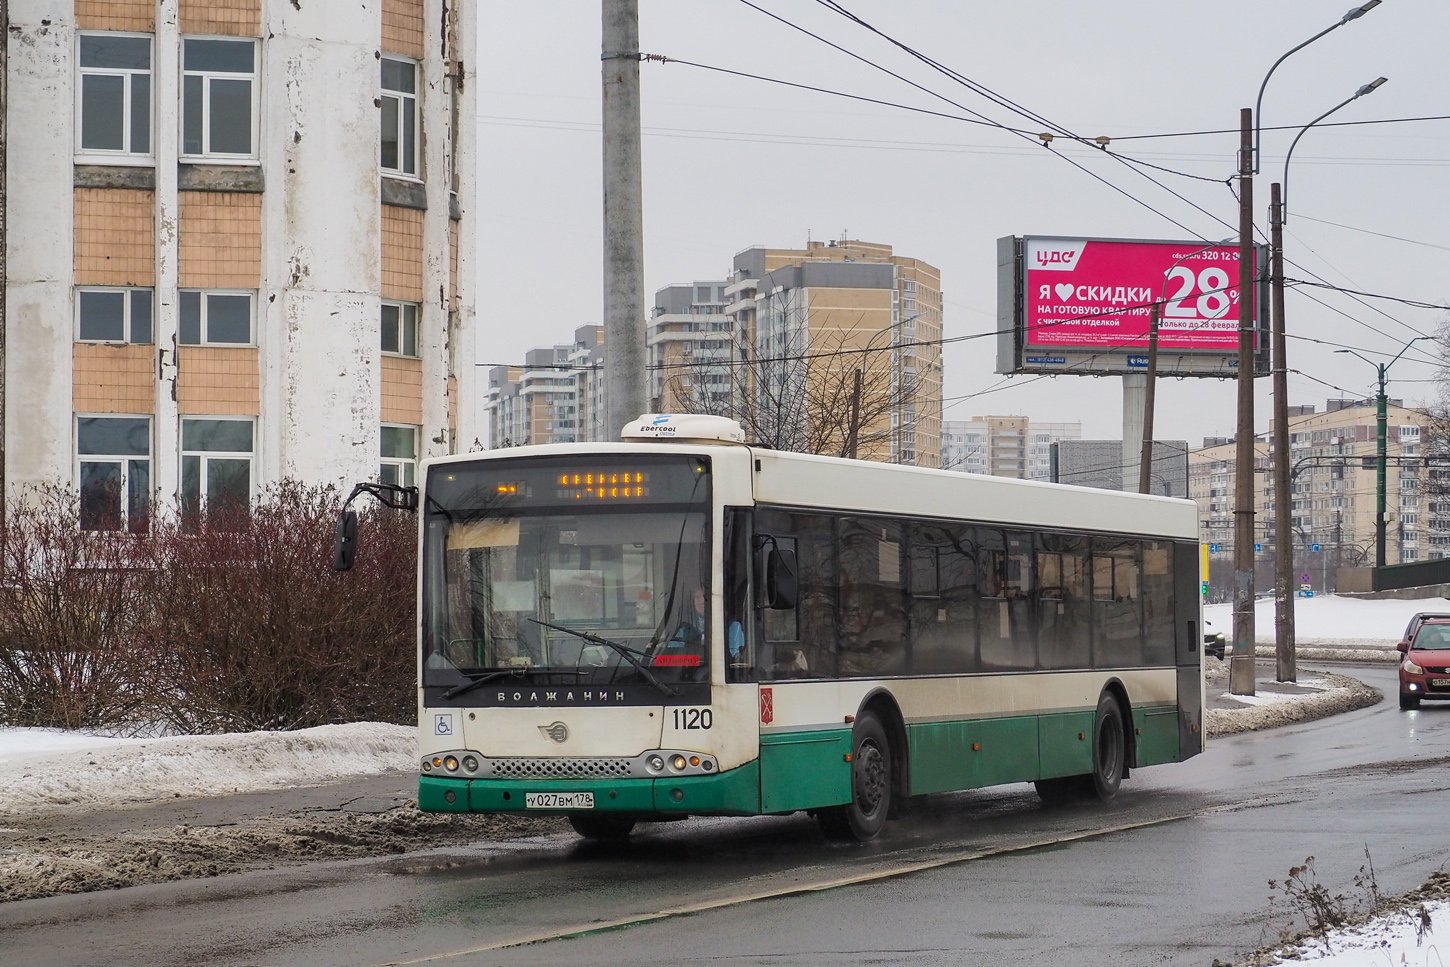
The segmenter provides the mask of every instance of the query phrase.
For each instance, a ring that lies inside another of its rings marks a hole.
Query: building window
[[[145,531],[149,525],[151,488],[150,481],[150,420],[146,417],[114,417],[80,416],[77,420],[77,469],[80,499],[80,525],[82,529],[112,531],[126,529],[135,532]]]
[[[417,177],[417,147],[418,109],[416,89],[417,64],[409,61],[386,57],[381,60],[381,166],[385,173],[410,177]]]
[[[182,290],[180,294],[179,342],[183,345],[248,345],[252,344],[252,296],[251,292]]]
[[[153,341],[153,290],[149,288],[84,288],[77,291],[77,340],[85,342],[149,344]]]
[[[181,495],[183,512],[193,514],[203,508],[209,514],[244,511],[250,506],[252,487],[253,439],[254,425],[251,419],[201,419],[183,418],[182,423]]]
[[[385,424],[381,428],[381,463],[379,477],[379,482],[409,487],[415,485],[417,427]]]
[[[78,142],[81,153],[149,156],[151,150],[151,36],[105,32],[79,34]]]
[[[256,75],[256,42],[252,40],[187,38],[183,42],[183,98],[182,155],[211,158],[250,158],[255,157],[256,101],[254,90]]]
[[[381,348],[382,352],[414,357],[418,356],[418,327],[417,323],[418,308],[417,304],[384,302],[381,307]]]

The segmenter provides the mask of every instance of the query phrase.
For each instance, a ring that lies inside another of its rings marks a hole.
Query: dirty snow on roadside
[[[1421,612],[1437,612],[1450,614],[1450,600],[1439,598],[1408,600],[1389,599],[1383,600],[1359,599],[1328,594],[1295,600],[1295,637],[1300,644],[1348,648],[1394,648],[1413,614]],[[1256,600],[1255,619],[1256,644],[1275,642],[1275,602],[1271,596]],[[1214,630],[1232,639],[1232,604],[1216,604],[1203,607],[1204,616]]]
[[[1443,890],[1435,890],[1432,883],[1401,899],[1397,908],[1353,925],[1327,931],[1322,935],[1306,935],[1284,945],[1259,951],[1247,959],[1248,964],[1308,963],[1321,967],[1443,967],[1450,954],[1450,900],[1415,898],[1429,892],[1443,894]]]
[[[351,723],[294,731],[131,739],[45,729],[0,728],[0,817],[66,807],[89,810],[174,798],[185,798],[321,784],[342,778],[416,769],[417,728],[379,723]]]

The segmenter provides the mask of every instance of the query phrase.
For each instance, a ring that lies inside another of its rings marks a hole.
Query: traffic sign
[[[1304,572],[1301,576],[1301,581],[1306,583],[1311,582],[1312,578],[1310,572]]]
[[[1262,550],[1262,543],[1255,543],[1254,548],[1255,553],[1260,553]]]
[[[1221,545],[1217,543],[1209,543],[1209,549],[1211,553],[1219,553],[1221,549]]]
[[[1321,545],[1318,543],[1312,543],[1311,546],[1311,551],[1316,553],[1321,551]]]
[[[1311,590],[1302,590],[1298,592],[1299,597],[1304,598],[1313,598],[1315,593]]]

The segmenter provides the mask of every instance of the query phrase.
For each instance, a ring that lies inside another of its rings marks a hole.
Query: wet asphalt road
[[[1138,771],[1113,803],[1044,808],[1027,785],[926,798],[866,848],[826,844],[807,817],[691,821],[646,827],[622,848],[589,847],[570,837],[309,866],[0,906],[0,965],[359,965],[418,963],[445,965],[755,964],[1197,964],[1231,961],[1274,937],[1290,917],[1282,899],[1270,907],[1268,881],[1313,854],[1319,881],[1352,899],[1367,845],[1382,892],[1409,890],[1450,855],[1450,703],[1403,714],[1394,705],[1394,669],[1350,670],[1389,697],[1377,706],[1314,723],[1212,741],[1209,752],[1187,763]]]

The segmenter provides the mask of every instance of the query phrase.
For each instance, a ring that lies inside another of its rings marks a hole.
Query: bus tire
[[[1104,801],[1112,799],[1117,793],[1125,771],[1127,750],[1126,737],[1121,709],[1118,700],[1111,692],[1105,691],[1100,698],[1095,717],[1093,736],[1093,771],[1090,777],[1090,790],[1097,799]]]
[[[884,826],[892,806],[892,749],[886,729],[874,712],[863,712],[854,726],[851,764],[852,784],[852,801],[845,805],[828,807],[818,810],[817,819],[825,835],[832,840],[866,842],[876,837]]]
[[[568,821],[577,833],[586,839],[605,841],[621,841],[627,838],[636,824],[635,817],[612,814],[585,814],[575,813],[568,816]]]

